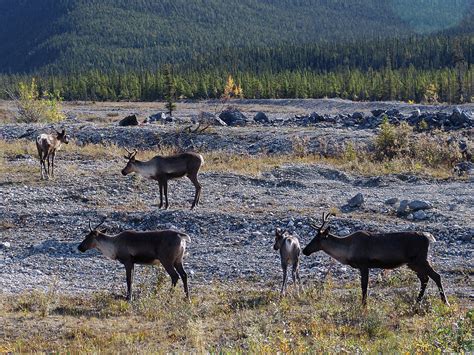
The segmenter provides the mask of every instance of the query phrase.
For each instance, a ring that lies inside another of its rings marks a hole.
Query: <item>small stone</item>
[[[388,205],[395,205],[399,200],[399,199],[395,197],[393,198],[387,199],[384,203]]]
[[[6,249],[11,247],[11,243],[9,242],[1,242],[0,245],[0,249],[4,249],[4,248]]]
[[[427,214],[422,210],[419,210],[413,213],[413,219],[416,220],[424,220],[428,218]]]

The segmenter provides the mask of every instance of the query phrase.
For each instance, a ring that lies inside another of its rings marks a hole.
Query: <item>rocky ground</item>
[[[440,271],[447,285],[448,293],[474,298],[473,288],[474,184],[472,178],[440,181],[407,175],[373,176],[365,177],[352,175],[326,165],[317,164],[280,166],[257,177],[208,170],[199,176],[204,188],[200,206],[193,211],[188,210],[194,193],[190,182],[184,178],[171,182],[169,192],[171,207],[167,212],[158,210],[158,186],[155,182],[119,174],[126,161],[118,159],[88,158],[77,155],[67,146],[58,156],[58,177],[50,181],[39,181],[39,165],[36,157],[26,154],[4,158],[0,181],[0,287],[7,293],[36,289],[46,289],[54,285],[64,292],[77,293],[105,290],[123,294],[125,274],[122,266],[92,251],[82,254],[77,251],[77,246],[86,234],[88,222],[97,223],[107,216],[106,225],[112,233],[127,229],[175,228],[186,232],[191,236],[186,263],[192,285],[244,278],[258,283],[280,278],[279,256],[272,248],[275,227],[283,227],[298,235],[303,246],[311,240],[312,232],[308,225],[310,217],[317,219],[332,207],[342,210],[331,224],[333,233],[343,236],[362,228],[374,231],[421,230],[432,232],[438,241],[432,246],[432,258],[436,269]],[[89,143],[114,143],[120,146],[147,148],[162,144],[180,144],[185,147],[193,146],[203,151],[223,150],[242,153],[283,153],[295,148],[295,138],[307,137],[309,150],[326,154],[349,139],[359,144],[370,144],[375,131],[362,129],[355,130],[335,127],[227,127],[215,128],[202,134],[182,135],[179,125],[167,126],[153,125],[119,128],[116,121],[131,113],[146,117],[162,108],[162,104],[68,104],[65,109],[72,118],[64,124],[79,145]],[[240,103],[246,113],[261,111],[277,116],[308,114],[314,111],[331,114],[341,109],[352,112],[380,108],[412,109],[406,105],[394,103],[355,103],[319,100],[270,101]],[[321,253],[308,257],[302,257],[301,278],[307,283],[321,280],[329,270],[339,280],[353,280],[356,274],[351,268],[335,263],[327,256]],[[6,123],[1,126],[0,138],[15,142],[21,135],[31,139],[45,126]],[[201,110],[212,111],[205,103],[185,103],[176,116],[189,117]],[[420,211],[415,205],[397,214],[401,200],[429,202]],[[364,201],[360,206],[346,206],[349,199],[359,193],[363,193]],[[138,279],[149,276],[149,267],[137,267]],[[0,106],[9,111],[11,104],[3,102]],[[434,285],[430,285],[429,293],[434,293]],[[449,113],[453,107],[443,107]]]

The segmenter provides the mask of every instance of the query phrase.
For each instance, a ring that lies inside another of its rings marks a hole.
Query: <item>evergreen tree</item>
[[[467,65],[462,48],[458,40],[455,40],[453,48],[453,61],[456,71],[457,86],[456,91],[456,96],[455,101],[458,103],[462,103],[465,97],[464,86],[464,77],[467,69]]]
[[[164,66],[164,68],[165,90],[166,88],[165,97],[166,102],[165,107],[168,111],[168,115],[171,116],[176,107],[175,101],[176,99],[176,87],[173,73],[173,69],[171,65],[168,64]]]

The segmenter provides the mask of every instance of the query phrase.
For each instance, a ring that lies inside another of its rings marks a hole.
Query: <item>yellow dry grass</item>
[[[442,179],[454,177],[449,162],[436,165],[429,165],[409,157],[400,157],[387,161],[378,161],[364,152],[343,152],[337,156],[331,157],[323,157],[318,154],[308,153],[302,147],[289,154],[272,155],[264,154],[251,155],[247,154],[234,154],[229,152],[217,151],[201,152],[206,160],[201,171],[220,172],[231,172],[244,175],[257,176],[262,173],[287,164],[322,164],[335,167],[341,170],[367,176],[382,175],[402,173],[409,173]],[[124,160],[126,153],[124,149],[114,144],[105,145],[99,144],[87,144],[80,147],[73,142],[68,145],[64,145],[60,153],[62,160],[75,159],[108,160]],[[0,174],[14,173],[15,169],[23,169],[18,165],[12,170],[6,159],[11,159],[20,154],[28,154],[34,157],[37,155],[36,148],[33,142],[25,140],[18,140],[12,141],[0,140],[0,150],[2,154],[0,162]],[[178,148],[169,146],[162,146],[156,149],[140,150],[136,159],[145,160],[150,159],[156,155],[170,155],[178,152]]]
[[[140,296],[131,303],[107,293],[98,293],[88,296],[68,296],[57,294],[53,289],[45,293],[38,292],[12,296],[0,296],[0,316],[2,335],[0,342],[0,352],[106,352],[110,353],[177,352],[227,352],[276,353],[330,352],[397,353],[468,352],[473,350],[472,337],[474,313],[470,301],[450,297],[451,307],[447,307],[434,297],[428,297],[426,303],[416,307],[412,302],[416,289],[394,292],[389,289],[374,291],[367,310],[361,309],[358,284],[351,284],[336,288],[330,279],[324,283],[310,286],[299,296],[292,294],[280,300],[276,285],[267,284],[259,286],[253,282],[220,283],[192,288],[191,302],[185,302],[181,288],[170,293],[167,277],[160,277],[157,285],[141,285]]]

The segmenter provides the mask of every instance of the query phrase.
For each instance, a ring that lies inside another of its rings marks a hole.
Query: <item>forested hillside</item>
[[[355,0],[248,0],[231,1],[219,0],[25,0],[0,0],[0,54],[0,72],[29,72],[39,69],[47,69],[56,72],[81,71],[92,69],[155,69],[162,63],[169,62],[186,63],[197,55],[220,55],[216,48],[258,47],[263,48],[292,44],[312,44],[324,41],[335,42],[388,37],[397,37],[418,33],[430,33],[448,30],[456,32],[465,31],[465,26],[459,26],[473,10],[469,0]]]
[[[243,0],[236,1],[210,0],[188,1],[184,0],[0,0],[0,87],[12,92],[20,81],[27,81],[32,75],[38,78],[40,90],[59,90],[66,99],[113,100],[161,100],[165,94],[162,66],[171,62],[174,71],[177,96],[191,98],[207,98],[220,97],[227,75],[232,74],[244,90],[244,96],[251,98],[302,97],[339,97],[357,100],[410,100],[419,101],[429,99],[451,102],[471,100],[474,95],[473,63],[474,59],[474,3],[469,0]],[[7,97],[4,89],[0,92],[0,97]]]

